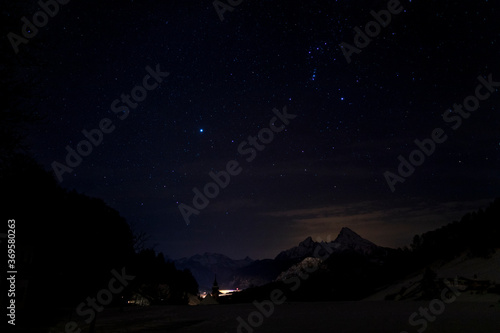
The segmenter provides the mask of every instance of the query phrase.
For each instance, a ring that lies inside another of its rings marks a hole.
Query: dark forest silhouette
[[[126,301],[133,292],[138,292],[152,303],[175,304],[186,304],[188,293],[196,295],[198,291],[198,285],[189,271],[178,271],[172,263],[166,262],[162,254],[157,254],[151,249],[145,249],[137,253],[133,250],[138,236],[133,234],[125,219],[101,200],[61,188],[51,173],[45,171],[26,153],[10,152],[8,163],[1,163],[0,187],[9,195],[3,201],[4,208],[2,214],[4,219],[15,218],[17,238],[16,255],[18,271],[18,309],[28,311],[25,318],[19,317],[19,324],[31,322],[39,328],[43,322],[52,323],[56,308],[73,308],[78,304],[107,286],[113,268],[119,272],[123,266],[127,272],[136,277],[122,295]],[[114,301],[114,305],[118,305],[122,299],[117,297]]]

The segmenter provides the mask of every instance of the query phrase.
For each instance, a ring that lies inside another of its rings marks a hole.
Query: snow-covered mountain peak
[[[329,243],[322,242],[320,243],[314,241],[312,237],[308,237],[296,246],[284,251],[280,252],[276,258],[278,260],[301,260],[307,257],[311,257],[315,255],[316,246],[327,247],[336,252],[340,252],[348,250],[358,252],[364,254],[370,254],[379,247],[371,242],[363,238],[355,232],[347,227],[343,227],[335,240]]]
[[[373,252],[378,246],[371,242],[363,238],[359,235],[347,227],[343,227],[337,237],[333,242],[333,247],[339,251],[352,250],[364,254],[369,254]]]

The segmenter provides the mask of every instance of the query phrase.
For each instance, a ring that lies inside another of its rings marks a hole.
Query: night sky
[[[354,44],[355,26],[364,31],[366,23],[375,20],[370,11],[388,10],[388,1],[232,1],[235,10],[224,12],[222,22],[212,1],[73,1],[64,5],[15,55],[22,65],[18,75],[32,84],[37,101],[36,112],[46,118],[30,127],[27,141],[36,160],[47,170],[53,170],[54,161],[66,165],[67,145],[74,150],[85,137],[81,131],[98,128],[103,119],[108,132],[72,172],[63,172],[61,186],[102,199],[126,218],[133,229],[150,234],[149,244],[173,259],[205,252],[223,253],[233,258],[269,258],[309,237],[334,240],[343,225],[381,246],[408,246],[415,234],[431,230],[460,218],[466,212],[483,208],[500,193],[500,82],[499,49],[499,5],[494,1],[401,1],[399,14],[392,14],[390,23],[380,29],[368,45],[351,54],[349,64],[339,44]],[[180,211],[179,204],[193,206],[194,188],[201,190],[213,179],[208,175],[226,170],[228,162],[238,171],[200,213],[191,215],[188,226]],[[385,174],[398,175],[399,155],[407,160],[417,147],[414,140],[428,140],[434,135],[442,140],[430,154],[414,153],[412,157],[425,159],[404,182],[396,182],[392,191]],[[21,34],[21,16],[31,19],[40,8],[34,0],[11,11],[3,11],[2,16],[18,22],[15,34]],[[481,77],[488,82],[488,75],[493,83],[478,90],[483,98],[475,112],[453,108],[475,94]],[[143,89],[144,77],[158,70],[163,74],[145,80],[150,90]],[[15,53],[6,36],[1,46]],[[141,101],[125,100],[132,90]],[[285,107],[290,119],[278,119]],[[271,123],[280,132],[268,130]]]

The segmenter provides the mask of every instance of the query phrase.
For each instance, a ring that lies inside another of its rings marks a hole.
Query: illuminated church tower
[[[216,301],[218,298],[220,293],[218,284],[216,279],[216,275],[215,274],[214,284],[213,282],[212,291],[212,296]]]

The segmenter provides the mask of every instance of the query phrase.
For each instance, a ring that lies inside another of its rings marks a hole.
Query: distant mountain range
[[[325,249],[330,253],[354,252],[363,255],[371,255],[385,249],[363,238],[349,228],[343,227],[334,242],[316,242],[310,236],[296,246],[281,252],[273,259],[253,260],[249,257],[239,260],[234,260],[222,254],[210,253],[179,259],[174,262],[178,269],[189,269],[198,282],[202,291],[210,290],[216,275],[220,287],[224,289],[244,289],[249,287],[262,285],[276,280],[278,276],[300,262],[309,257],[317,257],[318,247]]]
[[[342,228],[336,239],[330,242],[315,242],[310,236],[294,247],[280,252],[274,259],[254,260],[249,258],[234,260],[223,255],[207,253],[175,261],[176,268],[190,269],[199,284],[201,291],[210,291],[215,273],[221,289],[245,289],[224,300],[226,302],[251,302],[256,299],[261,300],[268,298],[271,292],[277,288],[284,291],[288,300],[293,301],[361,300],[370,296],[380,299],[432,299],[441,297],[439,293],[448,285],[461,286],[470,291],[500,295],[500,284],[496,284],[500,271],[498,264],[500,240],[500,199],[497,199],[484,210],[465,214],[460,221],[455,221],[438,229],[415,236],[409,247],[394,249],[381,247],[363,238],[349,228]],[[301,288],[292,287],[299,283]]]
[[[201,290],[211,290],[215,276],[217,276],[218,284],[223,288],[231,289],[236,286],[234,281],[237,275],[238,270],[249,265],[255,261],[248,257],[240,260],[234,260],[222,254],[212,253],[205,253],[203,254],[181,259],[174,261],[176,268],[183,270],[184,269],[189,269],[197,281]]]

